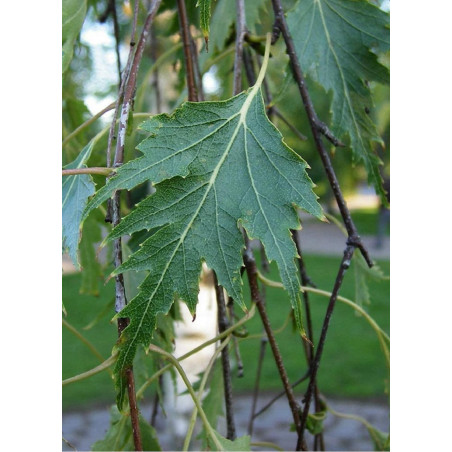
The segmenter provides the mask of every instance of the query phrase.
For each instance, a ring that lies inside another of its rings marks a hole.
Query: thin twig
[[[62,440],[65,442],[67,446],[71,448],[75,451],[77,451],[76,447],[73,445],[67,440],[63,437],[62,436]]]
[[[289,121],[274,104],[273,106],[269,107],[269,111],[271,109],[275,115],[279,117],[289,128],[300,140],[305,141],[309,138],[304,135],[291,123]]]
[[[118,167],[123,163],[127,122],[132,108],[136,85],[136,79],[150,27],[162,0],[154,0],[151,4],[135,52],[133,53],[135,45],[134,38],[136,29],[139,1],[135,2],[135,6],[131,46],[127,65],[118,97],[118,107],[122,96],[122,108],[118,128],[116,148],[113,166]],[[133,368],[129,367],[125,370],[134,444],[136,450],[142,450],[142,444],[134,379]],[[115,276],[115,292],[116,296],[115,305],[116,312],[120,312],[127,304],[123,274]],[[120,191],[116,191],[113,200],[110,204],[111,210],[111,219],[114,227],[118,225],[121,219],[120,214]],[[121,238],[114,240],[114,263],[116,268],[122,265],[122,245]],[[118,318],[118,337],[129,323],[127,318]],[[115,116],[110,131],[114,130],[117,116]],[[120,108],[116,108],[115,115]]]
[[[97,366],[96,367],[85,372],[72,377],[66,379],[62,381],[62,386],[79,381],[88,378],[101,372],[107,369],[115,363],[117,358],[117,353],[115,353],[102,363]]]
[[[208,435],[211,439],[217,450],[223,450],[223,449],[212,427],[192,386],[185,372],[179,363],[178,359],[177,359],[169,353],[153,344],[148,347],[150,351],[161,354],[164,357],[169,360],[179,373],[186,386],[188,391],[191,396],[196,408],[197,408],[199,414]]]
[[[111,8],[113,19],[114,30],[115,40],[115,48],[117,61],[118,79],[118,86],[120,86],[122,81],[121,78],[121,63],[119,47],[120,43],[119,28],[118,18],[117,15],[116,4],[115,0],[110,0]]]
[[[257,281],[257,275],[258,273],[254,257],[250,247],[249,239],[245,236],[246,249],[243,255],[246,270],[250,287],[252,300],[255,302],[263,323],[274,357],[275,363],[277,367],[288,401],[292,414],[296,430],[299,434],[301,432],[300,427],[299,407],[295,399],[279,349],[264,305],[263,304],[261,295]]]
[[[244,317],[234,324],[224,332],[209,340],[205,342],[178,358],[179,363],[180,362],[197,353],[201,350],[210,345],[215,343],[231,334],[238,328],[251,319],[254,316],[256,307],[254,303],[248,313]],[[167,365],[168,366],[163,367],[148,379],[140,388],[137,393],[137,396],[140,397],[149,386],[154,381],[158,378],[165,372],[171,368],[171,364]]]
[[[155,31],[154,28],[151,28],[151,41],[150,52],[152,60],[153,67],[156,66],[152,74],[152,84],[153,90],[155,97],[155,105],[156,113],[158,114],[162,112],[162,107],[160,90],[159,81],[159,71],[156,65],[157,59],[158,61],[157,54],[157,43],[155,35]]]
[[[111,14],[113,18],[113,22],[115,39],[115,47],[117,60],[118,76],[118,86],[122,85],[121,84],[121,68],[119,47],[120,41],[119,31],[119,27],[116,8],[116,4],[115,0],[109,0],[107,7],[105,11],[99,18],[99,23],[105,23],[108,18]]]
[[[315,387],[315,383],[318,370],[332,314],[334,309],[338,294],[340,288],[346,271],[349,268],[355,247],[349,243],[345,249],[343,257],[328,306],[325,316],[320,337],[315,355],[310,367],[311,372],[309,384],[304,399],[304,406],[301,418],[301,434],[297,446],[301,447],[304,435],[307,419],[309,412],[311,398]]]
[[[112,168],[102,167],[88,167],[84,168],[64,169],[62,171],[62,176],[78,175],[83,174],[94,174],[107,176],[112,174],[115,172]]]
[[[220,346],[216,349],[209,362],[205,370],[199,386],[199,388],[197,396],[199,400],[202,400],[204,390],[213,367],[217,359],[219,354],[227,347],[230,341],[231,336],[227,336],[222,342]],[[197,409],[196,406],[193,410],[191,418],[186,437],[185,438],[182,450],[187,452],[189,446],[195,425],[197,414]]]
[[[186,11],[185,0],[177,0],[180,29],[181,34],[183,43],[185,67],[186,67],[186,74],[188,90],[188,100],[194,102],[198,101],[198,94],[196,86],[194,69],[194,65],[192,56],[191,45],[190,33],[187,15]]]
[[[313,106],[303,75],[292,38],[289,31],[281,3],[281,0],[272,0],[275,17],[275,24],[281,31],[285,41],[287,50],[290,60],[292,71],[300,93],[307,114],[314,140],[336,200],[349,236],[349,242],[360,249],[369,267],[373,265],[372,261],[367,250],[359,236],[343,196],[335,173],[328,154],[322,142],[321,133],[328,137],[325,133],[324,125],[318,118]]]
[[[111,110],[115,107],[115,103],[111,103],[106,107],[93,116],[78,127],[72,132],[66,136],[66,137],[62,142],[62,147],[64,147],[67,143],[69,141],[84,129],[90,125],[107,112]]]
[[[296,245],[298,256],[298,262],[301,281],[303,286],[307,286],[311,281],[307,274],[302,251],[299,234],[300,231],[292,230],[292,236]],[[303,291],[303,299],[305,310],[308,336],[309,340],[314,344],[314,336],[310,309],[309,296],[309,291]],[[314,395],[315,411],[317,412],[321,410],[321,403],[317,381],[315,379],[314,384]],[[318,450],[319,445],[321,450],[324,450],[324,443],[323,432],[321,432],[314,435],[314,450]],[[303,340],[303,343],[307,360],[308,366],[311,367],[313,359],[313,350]]]
[[[232,334],[232,343],[237,364],[237,377],[241,379],[244,375],[244,367],[240,352],[240,350],[238,342],[238,338],[236,334]],[[231,319],[231,323],[235,319],[234,306],[234,300],[228,295],[228,300],[227,307],[229,314],[229,318]]]
[[[236,0],[237,17],[236,22],[236,35],[235,50],[234,67],[234,71],[233,94],[235,95],[242,91],[242,73],[243,51],[243,46],[246,30],[245,13],[244,0]]]
[[[104,362],[104,358],[92,343],[81,334],[75,327],[70,324],[64,319],[62,319],[63,326],[64,326],[70,331],[82,342],[88,347],[95,356],[99,359],[101,363]]]
[[[192,49],[191,54],[193,62],[194,73],[196,82],[198,98],[198,101],[203,101],[205,100],[202,82],[202,78],[199,63],[198,55],[198,51],[196,43],[191,34],[189,35],[190,39],[191,49]]]
[[[128,58],[121,81],[119,87],[117,100],[116,100],[114,113],[110,129],[109,134],[107,145],[107,166],[110,167],[111,165],[111,152],[113,140],[116,139],[115,133],[116,123],[119,113],[120,106],[123,99],[126,82],[127,81],[133,59],[134,53],[135,43],[136,45],[135,39],[138,15],[139,1],[136,1],[132,23],[132,26],[130,46]],[[111,217],[110,207],[109,209],[108,217]],[[111,222],[111,219],[106,219],[106,221]]]
[[[224,387],[224,395],[226,412],[227,430],[227,439],[233,441],[236,437],[236,431],[233,412],[233,408],[232,387],[230,366],[229,353],[228,347],[224,347],[221,353],[223,375]],[[229,327],[227,318],[225,301],[223,288],[219,284],[215,272],[213,272],[218,311],[218,326],[220,334],[223,332]]]
[[[260,381],[263,364],[268,338],[265,336],[263,336],[260,342],[260,349],[257,369],[256,373],[255,386],[254,384],[252,403],[250,417],[248,425],[248,433],[251,437],[253,433],[254,420],[256,417],[256,409],[260,386]],[[284,396],[285,391],[281,392]]]
[[[286,393],[284,390],[274,397],[265,405],[258,411],[254,414],[254,418],[258,417],[260,415],[264,412],[280,398],[284,396]],[[310,369],[308,369],[301,377],[292,384],[291,385],[292,389],[293,389],[298,385],[309,378],[310,374]]]

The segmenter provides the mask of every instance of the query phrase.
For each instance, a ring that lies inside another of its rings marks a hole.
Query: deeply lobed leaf
[[[87,213],[104,201],[117,189],[131,188],[148,179],[156,183],[156,192],[145,200],[112,231],[108,238],[112,239],[144,229],[160,227],[114,274],[130,270],[150,270],[140,287],[140,292],[117,316],[130,318],[130,323],[121,336],[116,370],[119,374],[118,387],[118,406],[123,404],[125,382],[120,375],[131,364],[138,344],[149,345],[157,314],[168,312],[176,296],[185,301],[191,313],[195,314],[202,261],[216,272],[219,283],[226,289],[231,297],[245,309],[240,272],[244,242],[240,227],[244,227],[250,238],[260,239],[270,260],[276,260],[283,283],[289,294],[299,328],[302,332],[300,288],[295,260],[297,253],[289,230],[300,228],[296,205],[319,218],[324,216],[312,190],[313,184],[306,172],[307,164],[285,144],[280,133],[266,117],[260,86],[256,86],[228,100],[219,102],[185,103],[171,115],[164,114],[152,117],[140,127],[152,134],[138,146],[144,155],[118,169],[117,173],[96,195],[87,206]]]
[[[298,2],[286,18],[296,48],[297,54],[303,68],[328,91],[333,90],[332,110],[333,130],[340,139],[348,134],[354,157],[357,161],[363,161],[368,173],[369,182],[373,183],[385,202],[384,191],[379,170],[380,159],[372,150],[372,142],[382,142],[368,113],[372,106],[372,98],[367,82],[372,80],[381,83],[389,83],[389,73],[387,68],[378,62],[377,56],[372,50],[385,51],[389,49],[389,15],[366,0],[304,0]]]

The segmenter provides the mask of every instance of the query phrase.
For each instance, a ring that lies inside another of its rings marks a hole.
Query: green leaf
[[[101,232],[101,221],[103,221],[99,212],[98,211],[96,216],[90,216],[83,225],[83,232],[79,247],[80,261],[82,269],[81,278],[82,279],[80,291],[81,294],[99,295],[99,286],[102,276],[103,276],[102,267],[97,258],[97,248],[96,243],[100,243],[102,239]]]
[[[73,55],[73,49],[75,41],[79,34],[86,16],[87,8],[87,0],[63,0],[62,5],[62,48],[63,52],[62,57],[62,68],[63,74],[67,69],[72,59]]]
[[[390,451],[390,446],[389,433],[383,432],[370,425],[365,425],[368,431],[374,445],[374,450],[379,451]]]
[[[215,431],[216,436],[224,451],[251,451],[251,439],[248,435],[241,437],[237,438],[233,441],[229,440],[225,438],[217,432]],[[210,450],[217,450],[213,442],[209,436],[208,443],[209,441]]]
[[[355,301],[361,308],[365,304],[371,304],[370,293],[368,285],[368,281],[381,281],[387,278],[379,266],[375,264],[373,267],[369,268],[365,260],[360,252],[355,252],[353,258],[353,262],[355,278]]]
[[[76,268],[80,268],[78,260],[77,252],[80,235],[80,227],[83,213],[88,199],[95,192],[95,188],[92,177],[88,174],[63,176],[62,189],[62,224],[63,250],[67,250]],[[64,167],[67,169],[72,169],[86,167],[85,163],[90,157],[94,144],[94,140],[91,140],[74,161]]]
[[[208,49],[209,34],[210,28],[211,4],[211,0],[197,0],[196,6],[200,8],[200,27],[204,37],[206,44],[206,49]]]
[[[389,73],[387,68],[379,63],[375,51],[385,51],[389,49],[389,15],[365,0],[304,0],[298,2],[286,18],[295,45],[297,54],[303,68],[328,91],[333,90],[332,111],[332,131],[341,139],[348,134],[355,161],[363,161],[368,173],[369,182],[374,184],[378,193],[384,198],[384,191],[379,170],[380,160],[372,148],[372,142],[382,142],[368,112],[372,106],[371,92],[366,82],[372,80],[381,83],[389,83]]]
[[[321,407],[320,405],[320,410],[314,413],[309,413],[307,419],[306,423],[306,427],[310,433],[314,435],[319,434],[323,432],[323,421],[325,420],[327,413],[327,408],[326,404],[322,401],[320,401]]]
[[[132,428],[129,415],[124,415],[119,412],[116,406],[112,406],[110,413],[110,421],[111,425],[104,438],[93,444],[92,451],[134,451],[135,449],[133,441]],[[152,451],[160,451],[161,449],[155,430],[151,425],[147,423],[141,415],[139,415],[139,423],[143,447],[143,450]]]
[[[119,375],[118,388],[118,403],[121,407],[125,385],[121,375],[131,363],[138,343],[148,346],[155,326],[156,314],[168,312],[176,295],[186,303],[191,313],[195,315],[202,261],[216,272],[219,282],[242,308],[246,309],[243,299],[241,277],[243,238],[239,226],[244,226],[250,238],[259,238],[265,247],[268,258],[277,262],[283,284],[288,292],[299,330],[303,333],[302,323],[301,292],[295,260],[297,253],[289,229],[300,229],[300,224],[295,205],[320,218],[324,216],[312,189],[313,185],[306,172],[307,163],[285,144],[280,133],[267,117],[260,87],[263,77],[263,71],[255,86],[233,98],[220,102],[185,103],[171,115],[164,114],[155,116],[142,125],[142,129],[152,133],[138,147],[145,155],[118,168],[117,175],[98,191],[87,207],[87,212],[99,205],[118,189],[130,189],[147,179],[157,183],[155,194],[148,197],[109,234],[109,240],[143,229],[162,227],[142,244],[141,248],[116,270],[115,274],[130,270],[150,270],[149,274],[140,286],[140,293],[117,316],[130,317],[130,323],[121,336],[116,371]]]
[[[237,9],[236,9],[235,0],[218,0],[212,16],[210,37],[212,45],[211,46],[213,50],[223,50],[230,34],[231,28],[236,22]],[[248,1],[245,2],[245,21],[250,32],[255,34],[256,30],[256,24],[260,24],[259,13],[268,6],[266,0],[253,0],[252,2]]]
[[[214,366],[211,377],[211,381],[208,394],[207,395],[202,402],[202,406],[208,420],[212,427],[216,429],[219,417],[224,415],[223,405],[224,401],[224,387],[221,363],[217,360]],[[209,436],[204,424],[198,438],[202,439],[202,449],[205,450],[208,445]]]

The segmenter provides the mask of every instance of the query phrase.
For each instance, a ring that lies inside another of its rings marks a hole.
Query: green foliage
[[[188,19],[196,46],[210,39],[211,53],[202,52],[193,64],[200,67],[200,78],[209,67],[221,85],[213,94],[205,93],[206,98],[216,102],[185,103],[172,113],[153,116],[137,129],[132,112],[128,118],[124,164],[105,184],[103,176],[66,176],[63,180],[63,246],[83,275],[64,279],[81,298],[64,297],[63,311],[69,322],[80,312],[78,331],[84,326],[87,338],[99,339],[90,361],[77,358],[90,342],[71,343],[80,338],[63,331],[64,341],[71,344],[63,356],[66,377],[92,368],[109,353],[117,337],[116,325],[107,324],[114,301],[111,283],[107,289],[99,283],[105,270],[96,259],[106,212],[99,211],[86,216],[120,189],[130,190],[121,202],[121,212],[128,214],[102,243],[130,234],[132,240],[123,242],[124,263],[112,275],[123,273],[128,304],[116,317],[128,317],[130,323],[115,346],[119,353],[115,370],[118,405],[111,410],[111,426],[104,439],[93,444],[93,450],[130,450],[134,449],[129,413],[122,407],[125,396],[124,370],[133,363],[136,385],[143,388],[162,363],[154,354],[145,354],[151,341],[171,354],[174,346],[174,320],[179,318],[179,302],[185,302],[195,316],[202,261],[212,268],[229,295],[246,311],[247,282],[241,280],[243,233],[264,243],[274,280],[281,280],[287,292],[272,293],[271,287],[266,291],[268,311],[279,326],[287,318],[294,318],[299,330],[287,328],[278,336],[291,382],[298,378],[306,363],[300,363],[302,314],[296,250],[289,231],[300,227],[297,207],[320,219],[324,218],[310,177],[318,183],[323,203],[328,189],[323,170],[312,156],[312,141],[302,142],[283,121],[272,117],[279,130],[268,120],[261,91],[262,75],[255,86],[226,101],[233,79],[236,9],[235,0],[202,0],[186,2]],[[350,162],[363,163],[369,179],[382,195],[378,153],[382,154],[382,136],[389,137],[387,90],[388,71],[384,64],[389,44],[388,15],[366,0],[286,0],[285,6],[294,5],[287,18],[317,114],[354,152],[336,152],[335,164],[350,183],[347,189],[366,176],[362,167],[351,173]],[[352,315],[349,307],[338,305],[329,334],[330,341],[322,358],[329,372],[319,375],[318,382],[323,392],[349,395],[376,394],[383,378],[372,352],[376,339],[366,323]],[[183,46],[174,35],[180,28],[175,0],[165,0],[152,26],[153,47],[145,50],[141,68],[137,75],[135,112],[170,110],[186,97]],[[89,8],[88,27],[104,9],[105,3],[91,0],[63,0],[63,138],[88,119],[89,111],[81,98],[88,94],[99,97],[114,93],[118,87],[106,86],[87,94],[84,84],[91,74],[89,45],[79,45],[80,52],[73,50]],[[345,282],[340,292],[362,304],[377,300],[367,308],[387,330],[387,283],[379,267],[369,270],[358,252],[353,259],[352,281]],[[283,80],[283,70],[288,67],[285,44],[281,38],[272,48],[272,62],[267,81],[276,106],[295,127],[307,135],[308,125],[290,74]],[[223,404],[223,382],[217,362],[202,408],[215,433],[202,430],[200,436],[207,449],[250,450],[250,437],[241,437],[231,443],[216,431]],[[94,146],[106,148],[99,135],[90,141],[101,122],[86,127],[63,146],[64,168],[83,168],[92,154],[91,166],[105,166],[105,153],[93,153]],[[274,20],[269,0],[245,1],[246,28],[252,35],[261,35],[272,30]],[[66,398],[78,403],[94,396],[111,397],[111,378],[105,373],[66,389]],[[250,389],[256,358],[255,342],[248,336],[241,344],[248,379],[235,380],[235,388]],[[309,274],[321,288],[332,288],[338,264],[317,263],[317,275],[308,257]],[[154,429],[139,417],[144,449],[160,450]],[[315,334],[320,331],[326,303],[312,295],[312,318]],[[274,361],[263,365],[263,388],[276,389]],[[378,450],[389,449],[389,436],[368,425],[369,432]],[[323,430],[324,409],[308,416],[307,427],[314,434]],[[129,39],[130,17],[119,10],[119,40],[123,43]],[[262,46],[259,39],[245,43],[257,68]],[[246,326],[258,340],[263,328],[256,315]],[[137,23],[140,30],[147,10],[140,4]],[[135,158],[139,131],[148,135],[137,147],[143,154]],[[378,283],[385,287],[375,298],[372,289]],[[155,89],[159,76],[161,85],[159,106]],[[100,188],[87,206],[87,199],[94,193],[95,182]],[[313,169],[308,177],[306,170],[312,157]],[[383,106],[373,111],[372,100]],[[148,197],[151,183],[157,191]],[[159,385],[152,388],[162,397]],[[333,382],[327,374],[337,375]]]
[[[102,215],[97,210],[94,215],[87,219],[83,226],[83,232],[79,247],[80,261],[82,269],[82,283],[80,291],[83,294],[99,295],[99,287],[103,274],[102,267],[97,258],[97,245],[102,241],[101,228]]]
[[[235,0],[218,0],[211,21],[211,46],[213,50],[222,51],[230,40],[230,35],[233,27],[236,21],[236,17],[237,13],[236,9]],[[259,18],[261,11],[267,8],[267,0],[253,0],[252,2],[248,1],[245,1],[245,17],[247,26],[251,33],[255,33],[256,29],[260,22],[260,18]]]
[[[378,265],[375,265],[371,268],[369,268],[360,251],[356,251],[353,257],[353,264],[355,276],[355,297],[354,301],[361,307],[365,304],[370,304],[371,301],[368,281],[381,281],[387,278]]]
[[[319,434],[323,432],[323,421],[325,420],[327,413],[327,408],[325,404],[320,400],[321,407],[320,411],[316,411],[315,413],[309,413],[307,420],[306,427],[310,433],[314,435]]]
[[[251,451],[251,441],[249,436],[238,437],[233,441],[228,440],[222,436],[217,432],[215,432],[218,440],[222,447],[222,450],[227,451]],[[209,450],[217,450],[212,442],[209,438]]]
[[[206,44],[206,49],[208,45],[210,27],[211,5],[211,0],[198,0],[196,6],[200,8],[200,27],[204,37]]]
[[[374,451],[390,451],[390,438],[389,434],[381,431],[377,429],[369,424],[365,424],[374,445]]]
[[[211,382],[209,387],[209,391],[202,403],[203,409],[212,427],[216,430],[219,417],[224,414],[223,406],[224,400],[224,385],[221,365],[218,359],[214,366],[211,377]],[[204,425],[198,437],[202,439],[202,448],[206,449],[209,443],[208,442],[209,436],[205,429]]]
[[[287,20],[296,48],[297,54],[303,68],[328,91],[333,91],[332,110],[332,129],[339,138],[348,135],[356,161],[363,161],[367,171],[369,182],[374,184],[379,194],[384,198],[384,191],[379,170],[379,159],[372,149],[372,142],[382,142],[369,115],[372,105],[371,93],[367,82],[371,80],[381,83],[389,83],[389,73],[387,68],[379,63],[376,51],[385,52],[389,47],[389,15],[365,0],[308,0],[298,2],[288,15]]]
[[[305,172],[306,164],[301,158],[285,145],[279,132],[267,118],[259,84],[244,93],[224,102],[186,103],[172,115],[157,115],[140,126],[152,135],[138,146],[145,155],[121,167],[114,178],[98,191],[87,207],[87,213],[110,196],[113,191],[120,188],[131,188],[148,179],[158,184],[156,193],[145,200],[109,234],[111,239],[140,230],[164,226],[143,243],[141,249],[130,257],[122,266],[115,270],[115,274],[130,270],[151,270],[150,274],[140,286],[140,292],[119,315],[130,318],[130,324],[123,333],[119,346],[120,354],[117,361],[118,383],[118,405],[122,407],[124,384],[120,374],[131,364],[137,344],[148,345],[154,328],[156,315],[160,312],[167,313],[176,294],[185,301],[191,313],[195,315],[202,259],[216,272],[219,282],[236,302],[244,308],[240,274],[242,263],[243,238],[237,225],[241,224],[251,238],[259,238],[265,246],[268,258],[277,262],[284,285],[289,292],[298,327],[302,332],[300,287],[295,259],[297,254],[289,230],[301,227],[294,204],[321,219],[323,214],[312,190],[312,183]]]
[[[95,187],[91,176],[87,174],[81,175],[63,176],[62,191],[62,222],[63,250],[67,250],[76,268],[79,268],[79,264],[77,252],[80,235],[80,226],[83,212],[89,197],[95,193]],[[86,167],[86,163],[90,156],[94,145],[93,139],[82,151],[74,161],[64,167],[66,169],[73,169]]]
[[[135,450],[133,439],[132,428],[129,415],[121,414],[118,410],[116,406],[112,406],[110,413],[110,427],[103,439],[94,443],[92,447],[92,451],[131,451]],[[143,417],[139,414],[139,423],[143,447],[143,450],[152,451],[160,451],[161,449],[155,430],[150,424],[145,421]]]
[[[362,318],[357,318],[349,307],[340,303],[335,308],[334,317],[329,334],[330,341],[326,345],[321,366],[328,371],[319,373],[319,386],[325,395],[339,397],[377,398],[382,395],[387,372],[376,334]],[[114,325],[108,324],[114,309],[113,281],[101,288],[99,298],[78,294],[82,274],[74,274],[63,277],[63,285],[65,294],[64,303],[68,313],[68,321],[89,337],[92,343],[97,345],[103,356],[108,357],[117,335]],[[113,383],[107,374],[101,374],[78,384],[63,387],[63,406],[69,408],[88,407],[91,402],[104,403],[114,396],[112,389]],[[249,336],[240,340],[240,350],[245,368],[244,376],[238,379],[233,371],[233,388],[239,393],[253,390],[257,368],[256,356],[262,331],[260,319],[256,316],[245,324]],[[76,337],[63,330],[63,360],[64,378],[70,377],[95,366],[99,363]],[[296,381],[305,369],[299,358],[302,351],[301,341],[296,338],[290,328],[284,330],[276,335],[290,381]],[[370,280],[368,289],[372,295],[372,304],[365,309],[385,331],[389,332],[389,280],[377,282]],[[332,288],[340,258],[306,255],[305,260],[310,276],[319,288]],[[267,310],[272,324],[276,332],[284,324],[290,311],[287,295],[281,289],[266,287]],[[263,364],[261,384],[261,391],[280,391],[280,386],[276,368],[270,353],[267,353]],[[311,302],[311,312],[314,330],[319,335],[328,299],[314,294],[309,294]],[[340,291],[343,296],[353,299],[355,291],[354,272],[349,272]],[[209,392],[203,402],[203,409],[209,409],[204,404],[210,396],[210,386],[222,383],[221,370],[218,362],[213,369],[213,377],[209,384]],[[169,327],[173,322],[172,309],[169,316],[158,316],[159,329],[155,333],[155,341],[160,335],[160,318],[167,320]],[[276,263],[271,263],[268,277],[277,281],[278,275]],[[90,330],[86,332],[86,326],[98,311],[103,314]],[[383,260],[379,265],[385,273],[389,273],[389,262]],[[244,281],[244,295],[249,293],[248,283]],[[174,303],[173,308],[180,304]]]
[[[62,5],[62,72],[64,73],[67,69],[72,59],[74,44],[79,34],[86,16],[87,6],[87,0],[63,0]]]

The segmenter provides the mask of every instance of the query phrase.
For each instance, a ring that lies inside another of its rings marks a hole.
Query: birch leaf
[[[130,318],[130,323],[121,336],[116,370],[119,374],[118,391],[118,406],[123,403],[125,384],[121,376],[124,370],[131,365],[138,343],[149,345],[158,313],[168,313],[176,295],[185,302],[193,316],[195,315],[202,261],[216,272],[219,282],[242,308],[246,309],[243,299],[241,274],[244,240],[239,226],[245,229],[249,237],[259,239],[264,245],[268,258],[277,262],[283,284],[288,292],[300,332],[304,334],[302,326],[301,291],[295,259],[297,255],[296,248],[291,238],[290,229],[300,229],[296,205],[320,219],[324,216],[312,189],[313,184],[306,172],[307,163],[285,144],[280,133],[267,118],[260,88],[269,52],[255,86],[229,100],[217,102],[185,103],[171,115],[163,114],[152,117],[140,127],[151,135],[138,146],[143,156],[120,167],[117,172],[89,203],[87,212],[96,207],[118,189],[131,188],[148,179],[155,183],[156,192],[140,203],[109,235],[109,240],[140,230],[160,227],[114,274],[130,270],[150,270],[140,287],[140,292],[117,316]]]
[[[218,0],[212,15],[211,24],[212,33],[211,34],[212,49],[214,50],[222,51],[225,47],[226,42],[230,34],[232,26],[236,23],[237,18],[236,1],[234,0]],[[256,24],[260,24],[260,13],[267,8],[267,4],[266,0],[254,0],[252,1],[245,1],[245,21],[251,33],[256,33]]]
[[[78,175],[64,176],[62,183],[62,226],[63,250],[67,250],[76,268],[79,268],[79,263],[77,253],[78,246],[80,238],[80,230],[82,215],[89,197],[94,194],[95,190],[94,183],[91,176],[87,174]],[[68,169],[72,169],[84,167],[91,154],[95,140],[91,140],[74,161],[63,168]]]
[[[64,73],[68,68],[73,56],[73,50],[74,44],[79,34],[86,16],[87,8],[87,0],[63,0],[62,5],[62,72]]]
[[[303,68],[328,91],[333,90],[332,111],[332,129],[338,138],[344,138],[348,134],[355,161],[363,161],[367,171],[369,182],[374,184],[378,192],[384,200],[384,191],[379,170],[380,160],[372,148],[374,142],[382,142],[368,113],[372,107],[371,93],[367,83],[372,80],[381,83],[389,83],[389,70],[379,62],[374,50],[385,51],[389,50],[389,15],[366,0],[304,0],[298,2],[286,18],[295,45],[297,54]]]

